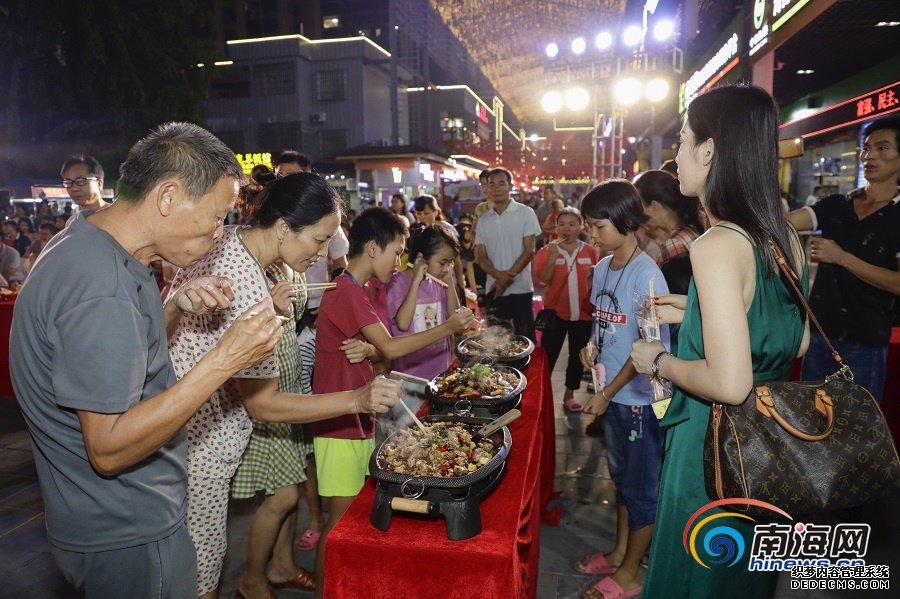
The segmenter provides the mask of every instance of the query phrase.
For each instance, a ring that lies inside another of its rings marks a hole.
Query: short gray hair
[[[210,191],[222,177],[232,177],[238,181],[243,181],[243,172],[233,152],[212,133],[192,123],[172,122],[160,126],[135,144],[129,151],[125,161],[120,167],[116,198],[131,203],[139,203],[151,189],[165,179],[173,177],[184,182],[189,199],[198,199]]]

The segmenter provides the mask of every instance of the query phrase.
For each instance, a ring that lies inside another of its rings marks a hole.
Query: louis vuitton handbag
[[[853,381],[853,376],[823,331],[797,285],[797,279],[779,250],[773,245],[772,250],[783,274],[831,351],[839,370],[820,382],[775,381],[756,385],[741,405],[713,404],[704,445],[705,488],[710,499],[751,498],[771,503],[794,516],[839,509],[868,503],[900,490],[900,461],[884,416],[871,394]],[[765,511],[748,505],[744,511],[764,515]]]

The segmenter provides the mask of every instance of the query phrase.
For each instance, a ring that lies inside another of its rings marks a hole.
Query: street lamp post
[[[587,46],[584,36],[576,38],[571,45],[573,58],[562,56],[560,44],[549,43],[546,52],[549,61],[561,61],[548,72],[565,73],[565,82],[572,83],[572,65],[590,66],[590,75],[581,77],[590,79],[593,85],[593,119],[590,127],[572,127],[564,130],[591,131],[592,153],[592,177],[595,182],[604,177],[620,175],[624,150],[624,110],[643,99],[649,103],[650,111],[651,161],[657,165],[661,160],[662,146],[660,138],[655,135],[655,105],[669,97],[669,84],[664,77],[649,77],[656,69],[657,52],[646,41],[651,26],[650,15],[655,14],[658,2],[648,0],[643,7],[642,22],[622,28],[621,39],[625,45],[634,48],[634,52],[627,61],[607,53],[613,46],[613,36],[608,32],[599,32],[593,40],[597,50],[605,55],[603,59],[582,58]],[[564,95],[554,88],[545,93],[542,102],[545,111],[554,115],[565,107],[572,112],[580,111],[568,99],[573,96],[571,87]],[[673,23],[657,14],[651,31],[656,42],[664,42],[673,36]],[[598,83],[611,81],[614,77],[620,77],[611,98],[601,100]],[[582,99],[588,93],[581,87]],[[563,130],[558,128],[554,116],[554,130]]]

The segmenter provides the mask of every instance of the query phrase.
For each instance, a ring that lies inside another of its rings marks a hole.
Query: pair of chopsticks
[[[397,371],[391,371],[390,377],[402,381],[404,381],[424,385],[430,384],[430,381],[421,377]],[[402,406],[422,432],[427,433],[427,429],[421,421],[409,407],[405,403],[401,397],[399,401]]]
[[[449,288],[449,285],[444,281],[426,272],[425,275],[426,278],[440,285],[445,288]]]
[[[294,287],[309,290],[324,290],[331,289],[336,287],[336,283],[332,282],[326,283],[297,283],[293,284]]]

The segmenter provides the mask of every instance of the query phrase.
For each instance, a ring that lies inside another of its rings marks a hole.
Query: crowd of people
[[[610,178],[569,202],[546,188],[532,207],[516,198],[513,172],[497,166],[479,174],[484,202],[451,223],[433,196],[392,195],[389,205],[350,215],[336,191],[299,152],[284,151],[271,167],[257,166],[246,181],[233,153],[208,131],[186,122],[163,125],[133,146],[120,167],[115,203],[102,201],[103,168],[89,155],[67,159],[60,173],[77,209],[57,232],[54,214],[19,215],[4,221],[2,275],[20,287],[11,334],[10,375],[32,437],[53,554],[67,579],[89,597],[217,597],[225,554],[228,499],[262,498],[249,530],[245,565],[235,596],[244,599],[270,598],[277,587],[323,591],[324,553],[328,535],[362,489],[376,433],[374,414],[392,415],[403,388],[383,374],[395,370],[431,380],[451,365],[453,338],[481,325],[470,306],[474,297],[486,320],[538,341],[533,303],[536,284],[544,297],[540,339],[553,369],[568,339],[569,355],[562,398],[566,410],[594,415],[593,427],[602,429],[611,477],[616,484],[617,532],[614,546],[587,554],[574,565],[578,572],[601,576],[584,597],[772,596],[773,576],[744,569],[702,569],[680,546],[681,532],[691,513],[708,502],[703,481],[703,442],[711,403],[740,404],[755,382],[786,377],[793,360],[811,348],[803,369],[811,379],[831,374],[797,301],[779,277],[771,247],[778,247],[808,289],[808,266],[797,230],[822,229],[811,245],[820,267],[811,296],[813,308],[862,383],[880,400],[892,304],[900,291],[899,123],[885,118],[868,126],[861,157],[868,185],[845,196],[830,196],[785,216],[778,182],[777,109],[770,95],[756,87],[725,86],[699,95],[686,110],[675,164],[640,174],[634,182]],[[670,382],[674,391],[664,416],[654,413],[651,377]],[[651,339],[637,323],[651,302],[665,326]],[[293,549],[316,551],[314,573],[295,565]],[[297,534],[298,503],[309,511],[309,529]],[[592,382],[585,402],[575,398],[587,373]],[[236,206],[240,224],[225,225]]]

